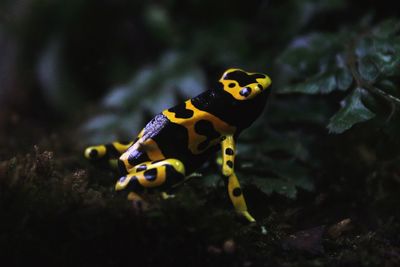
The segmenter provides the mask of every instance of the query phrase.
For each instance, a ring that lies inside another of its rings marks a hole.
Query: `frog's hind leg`
[[[87,159],[96,161],[101,162],[105,162],[113,169],[118,169],[118,159],[128,148],[132,146],[133,142],[120,142],[116,141],[114,142],[102,145],[92,146],[86,148],[84,154]]]
[[[90,160],[108,160],[109,164],[114,168],[117,168],[117,160],[120,156],[122,154],[131,146],[132,146],[133,142],[116,142],[118,141],[106,144],[87,147],[84,152],[85,159],[86,158]]]
[[[148,188],[154,188],[167,189],[172,185],[177,183],[183,180],[185,176],[185,168],[183,164],[180,160],[170,158],[161,160],[144,162],[135,166],[128,171],[130,172],[121,177],[116,183],[115,188],[117,191],[125,189],[128,189],[129,191],[140,192]]]

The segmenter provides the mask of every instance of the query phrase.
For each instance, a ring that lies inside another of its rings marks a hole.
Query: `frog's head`
[[[237,100],[246,100],[251,99],[255,97],[267,89],[271,83],[270,79],[267,75],[259,73],[252,73],[244,71],[240,69],[231,68],[224,72],[224,73],[219,81],[223,86],[223,90],[230,94]]]

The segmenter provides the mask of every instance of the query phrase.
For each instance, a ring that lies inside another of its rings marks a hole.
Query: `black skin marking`
[[[128,157],[128,162],[131,166],[135,166],[144,162],[150,161],[150,160],[145,152],[140,151],[136,150],[133,150],[128,153],[130,153]]]
[[[191,118],[193,116],[194,112],[192,110],[186,109],[185,103],[178,105],[172,108],[168,109],[168,111],[175,113],[175,117],[178,118]]]
[[[147,166],[145,165],[141,165],[137,167],[136,170],[137,172],[146,170],[147,168]]]
[[[208,149],[202,153],[194,155],[188,148],[188,131],[184,126],[170,122],[168,122],[165,126],[157,135],[151,138],[159,145],[160,150],[162,151],[165,158],[176,158],[182,161],[183,164],[185,165],[186,173],[190,173],[194,171],[200,167],[218,150],[219,146],[214,146]],[[173,146],[170,144],[174,144]]]
[[[250,95],[251,91],[251,88],[245,87],[247,88],[244,88],[239,92],[241,96],[242,96],[246,97]]]
[[[230,160],[229,160],[225,163],[231,168],[233,168],[233,162]]]
[[[230,148],[226,148],[225,153],[227,155],[234,155],[234,151]]]
[[[200,135],[206,136],[207,138],[206,140],[199,144],[197,148],[201,151],[207,148],[209,144],[212,140],[220,137],[220,134],[215,130],[213,125],[210,121],[204,120],[199,120],[195,125],[194,127],[196,132]]]
[[[121,153],[113,146],[115,145],[109,144],[106,145],[106,150],[107,156],[109,156],[111,158],[117,158],[119,157]]]
[[[229,82],[228,87],[231,88],[235,87],[236,84],[234,83],[230,83]]]
[[[123,145],[127,145],[132,142],[129,141],[120,141],[119,143]],[[138,139],[137,137],[135,140],[135,143]]]
[[[91,149],[90,154],[89,152],[89,157],[92,158],[96,158],[98,155],[98,151],[95,149]]]
[[[265,90],[252,99],[242,100],[236,100],[227,92],[223,88],[223,83],[218,82],[209,90],[191,99],[192,104],[199,109],[210,113],[216,116],[232,126],[236,126],[238,130],[236,134],[240,134],[243,129],[247,128],[259,117],[265,106],[270,90]]]
[[[123,161],[119,160],[118,159],[117,165],[118,163],[118,169],[120,174],[124,175],[128,173],[127,172],[124,164]]]
[[[234,188],[232,192],[233,196],[237,197],[241,195],[242,194],[242,190],[241,189],[237,187],[238,188]]]
[[[156,180],[157,176],[157,169],[153,168],[153,169],[146,170],[144,173],[144,175],[145,179],[149,181],[153,181]]]
[[[128,192],[131,191],[138,193],[140,193],[144,192],[145,188],[140,184],[136,176],[135,176],[133,177],[132,177],[126,188]]]
[[[250,84],[258,82],[255,80],[258,78],[265,78],[265,75],[259,74],[254,74],[248,75],[247,73],[240,71],[235,71],[228,73],[224,78],[224,80],[234,80],[238,82],[241,87],[244,87]]]
[[[137,159],[142,153],[136,150],[135,150],[131,152],[128,157],[128,161],[131,166],[135,166],[137,162]]]
[[[175,170],[175,168],[170,165],[165,165],[166,169],[166,176],[167,178],[164,185],[164,188],[168,188],[173,185],[177,184],[177,183],[182,181],[184,177],[185,176]]]

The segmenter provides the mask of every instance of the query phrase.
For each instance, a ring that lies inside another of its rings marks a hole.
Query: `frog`
[[[87,147],[84,151],[84,156],[90,160],[97,160],[107,158],[116,160],[120,176],[115,185],[115,191],[127,191],[128,199],[133,201],[142,200],[141,194],[149,189],[167,190],[173,186],[184,181],[186,177],[195,172],[221,150],[222,165],[221,172],[230,199],[236,212],[251,223],[256,221],[249,212],[235,169],[236,145],[237,140],[242,131],[250,127],[257,118],[262,114],[270,92],[271,78],[264,73],[248,72],[238,68],[229,68],[222,75],[215,86],[184,102],[164,110],[153,117],[144,127],[133,141],[127,142],[115,142]]]

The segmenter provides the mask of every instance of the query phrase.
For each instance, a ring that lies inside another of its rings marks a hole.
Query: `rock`
[[[295,250],[302,251],[312,254],[322,254],[324,251],[322,244],[322,236],[324,232],[325,228],[324,226],[320,226],[297,232],[284,239],[282,243],[284,249],[291,249]]]

